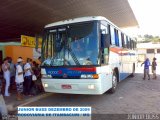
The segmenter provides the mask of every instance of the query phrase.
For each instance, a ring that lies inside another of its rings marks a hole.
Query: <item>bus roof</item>
[[[109,24],[113,26],[124,34],[127,35],[125,33],[120,30],[120,28],[119,28],[113,23],[104,17],[102,16],[89,16],[85,17],[82,17],[70,19],[65,20],[52,23],[45,26],[45,28],[53,27],[56,26],[68,24],[82,22],[88,21],[99,20],[104,20],[108,22]],[[128,34],[127,36],[129,37]]]
[[[51,27],[55,26],[68,24],[73,23],[82,22],[87,21],[100,20],[105,20],[110,21],[108,20],[104,17],[100,16],[90,16],[88,17],[82,17],[70,19],[62,21],[52,23],[45,26],[45,28]]]

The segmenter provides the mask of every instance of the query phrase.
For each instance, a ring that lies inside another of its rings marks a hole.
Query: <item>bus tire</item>
[[[108,91],[112,94],[115,93],[117,86],[118,81],[117,80],[117,76],[115,72],[114,71],[112,78],[112,88]]]
[[[135,71],[135,62],[132,67],[132,72],[130,76],[130,77],[134,77]]]
[[[0,111],[0,119],[3,120],[2,113]]]

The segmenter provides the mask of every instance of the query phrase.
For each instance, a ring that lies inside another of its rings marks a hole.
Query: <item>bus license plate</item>
[[[62,87],[61,85],[62,89],[72,89],[71,85],[62,85]]]

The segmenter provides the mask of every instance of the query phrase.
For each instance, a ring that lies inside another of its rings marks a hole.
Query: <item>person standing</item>
[[[2,92],[2,82],[4,78],[3,76],[2,63],[0,61],[0,95]]]
[[[8,60],[9,59],[5,58],[3,63],[2,66],[3,73],[5,81],[6,81],[5,88],[5,92],[4,96],[10,96],[9,92],[10,80],[10,63],[9,65]]]
[[[153,79],[156,79],[157,78],[156,73],[156,69],[157,63],[156,62],[156,58],[154,56],[152,63],[152,67]]]
[[[30,95],[31,93],[30,94],[32,80],[32,66],[31,68],[32,63],[32,59],[28,58],[27,57],[27,62],[24,66],[25,76],[25,82],[24,86],[25,84],[25,89],[24,94],[26,95]]]
[[[146,77],[146,73],[148,76],[148,80],[150,80],[149,67],[151,65],[149,59],[147,57],[146,59],[141,65],[141,67],[144,63],[144,75],[143,79],[144,81]]]
[[[10,90],[13,90],[14,89],[15,81],[15,75],[16,69],[15,71],[15,66],[12,61],[12,59],[13,58],[9,57],[8,61],[10,65]]]
[[[17,100],[23,100],[23,95],[22,97],[23,89],[23,85],[24,79],[23,72],[24,74],[22,66],[23,62],[22,64],[23,60],[20,58],[17,59],[16,72],[16,78],[15,76],[16,80],[15,78],[17,90]]]

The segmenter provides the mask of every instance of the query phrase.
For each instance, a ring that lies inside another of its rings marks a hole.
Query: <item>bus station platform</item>
[[[25,96],[24,95],[23,100],[19,101],[16,99],[16,92],[12,93],[11,93],[9,97],[5,97],[4,95],[4,100],[6,104],[6,106],[8,110],[9,114],[10,112],[13,113],[11,112],[16,112],[17,108],[22,106],[26,106],[31,103],[33,102],[37,102],[36,101],[49,96],[53,93],[48,93],[44,92],[37,95],[31,96]]]

